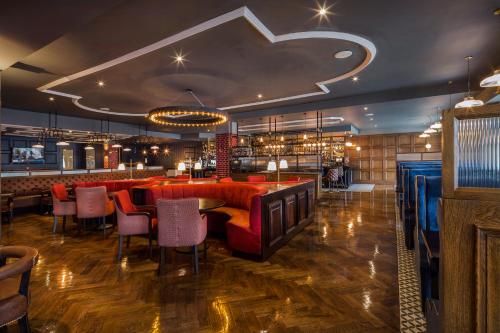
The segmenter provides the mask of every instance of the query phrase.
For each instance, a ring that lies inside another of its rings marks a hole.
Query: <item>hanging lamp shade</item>
[[[269,171],[275,171],[277,170],[277,166],[276,161],[272,160],[268,162],[267,169]]]
[[[430,137],[430,135],[426,133],[423,133],[418,136],[421,138],[425,138]]]
[[[44,147],[44,145],[40,143],[35,143],[37,144],[32,145],[32,148],[36,148],[43,149]]]
[[[455,108],[469,108],[476,107],[484,105],[483,101],[474,99],[475,98],[471,96],[470,85],[470,60],[472,59],[471,55],[464,58],[467,60],[467,66],[468,86],[468,91],[467,95],[464,99],[464,100],[460,102],[455,105]]]
[[[94,147],[91,145],[89,144],[85,146],[84,149],[87,150],[94,150]]]
[[[180,162],[178,165],[178,166],[177,170],[180,171],[185,171],[186,169],[186,164],[184,162]]]
[[[435,123],[430,126],[431,129],[438,130],[442,128],[442,123],[440,121],[436,121]]]
[[[429,149],[433,146],[429,143],[427,143],[425,146],[426,149]]]
[[[281,159],[279,163],[279,168],[282,169],[288,169],[288,164],[286,159]]]
[[[122,171],[126,170],[125,165],[124,163],[121,163],[119,164],[117,169],[120,171]]]
[[[436,130],[432,128],[429,128],[425,130],[424,133],[427,134],[432,134],[437,132]]]
[[[63,140],[62,138],[61,140],[56,143],[56,146],[69,146],[69,143],[68,142]]]
[[[131,148],[127,147],[122,150],[125,152],[130,152],[131,150]]]
[[[114,143],[112,146],[112,148],[120,148],[123,146],[119,143]]]
[[[136,167],[138,171],[139,170],[144,170],[144,166],[143,163],[139,162],[138,162]]]
[[[202,169],[202,165],[201,162],[197,161],[196,163],[195,161],[194,168],[196,170],[200,170]]]
[[[485,88],[494,87],[499,87],[500,85],[500,70],[495,70],[493,75],[487,77],[480,82],[480,86]]]
[[[153,150],[158,150],[161,148],[155,144],[151,146],[150,149]]]
[[[455,105],[455,108],[469,108],[476,107],[484,105],[483,101],[474,99],[472,96],[466,96],[463,101],[460,102]]]

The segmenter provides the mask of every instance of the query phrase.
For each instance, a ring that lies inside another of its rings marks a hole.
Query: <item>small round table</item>
[[[220,199],[204,198],[199,198],[199,209],[200,213],[203,213],[213,209],[221,207],[225,205],[225,201]]]

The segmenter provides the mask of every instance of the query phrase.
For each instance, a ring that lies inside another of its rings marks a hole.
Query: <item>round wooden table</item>
[[[213,209],[221,207],[225,205],[225,201],[220,199],[204,198],[199,198],[199,209],[200,213],[203,213]]]

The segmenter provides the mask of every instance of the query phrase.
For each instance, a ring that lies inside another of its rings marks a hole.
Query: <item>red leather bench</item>
[[[122,190],[126,190],[128,191],[135,186],[151,184],[158,181],[167,180],[163,177],[159,176],[157,177],[153,177],[142,179],[138,179],[114,180],[96,181],[88,182],[74,182],[72,186],[74,192],[76,187],[92,187],[105,186],[108,192],[114,192]]]
[[[261,196],[268,192],[264,188],[252,185],[239,183],[215,183],[213,184],[182,184],[153,186],[147,189],[145,193],[145,203],[151,205],[161,198],[173,199],[193,197],[222,199],[226,202],[226,206],[215,209],[210,212],[223,213],[229,218],[225,224],[228,244],[231,249],[245,253],[261,255],[262,251],[261,246]]]

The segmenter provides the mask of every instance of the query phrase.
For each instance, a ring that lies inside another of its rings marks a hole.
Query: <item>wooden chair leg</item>
[[[149,249],[149,258],[152,259],[152,234],[150,231],[148,239]]]
[[[120,261],[122,257],[123,238],[123,235],[119,235],[118,246],[118,261]]]
[[[52,232],[55,233],[56,233],[58,221],[58,217],[54,215],[53,220],[53,228]]]
[[[25,315],[19,319],[18,318],[18,323],[20,330],[21,333],[28,333],[30,332],[30,328],[27,314]]]
[[[126,247],[129,248],[130,244],[130,241],[131,237],[129,234],[127,237],[126,243]]]
[[[195,274],[198,274],[199,272],[198,253],[198,249],[197,245],[195,245],[191,248],[193,249],[194,258],[194,268]]]
[[[62,231],[64,235],[65,232],[65,228],[66,224],[67,216],[63,216],[63,220]]]

